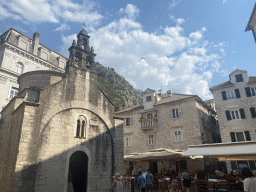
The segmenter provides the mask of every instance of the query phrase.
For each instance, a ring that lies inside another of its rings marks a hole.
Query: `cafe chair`
[[[197,188],[198,192],[205,192],[206,190],[207,180],[197,180],[196,183]]]
[[[229,190],[229,186],[228,182],[219,182],[218,185],[218,191],[221,192],[228,192]]]
[[[209,182],[208,181],[206,188],[207,186],[207,191],[210,192],[218,192],[218,184],[217,183]]]
[[[164,181],[160,179],[158,179],[159,186],[159,190],[160,192],[162,185],[163,187],[163,183],[165,185]]]

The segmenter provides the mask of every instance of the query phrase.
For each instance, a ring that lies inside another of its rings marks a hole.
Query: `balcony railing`
[[[145,131],[154,130],[154,129],[156,130],[158,126],[158,120],[156,119],[142,119],[140,120],[141,124],[141,129]]]

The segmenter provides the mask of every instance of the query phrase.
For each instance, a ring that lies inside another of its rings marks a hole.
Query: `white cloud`
[[[171,15],[170,16],[171,20],[175,22],[179,25],[180,25],[186,21],[182,18],[175,19],[175,16]]]
[[[68,26],[65,22],[64,24],[60,24],[62,25],[54,30],[55,31],[61,31],[70,30],[70,26]]]
[[[121,13],[126,13],[129,18],[134,18],[139,14],[139,10],[136,5],[131,4],[127,4],[126,8],[124,9],[122,8],[118,11]]]
[[[170,5],[169,8],[169,9],[176,6],[177,4],[181,2],[181,0],[172,0],[172,2],[168,4]]]
[[[178,93],[197,94],[203,99],[213,98],[209,90],[209,85],[215,73],[222,73],[220,61],[221,53],[218,47],[225,48],[219,44],[216,49],[213,44],[204,39],[203,34],[207,30],[204,27],[198,31],[190,33],[188,37],[183,34],[184,29],[178,24],[175,26],[168,26],[159,29],[162,33],[150,33],[142,29],[142,24],[131,18],[123,17],[104,26],[89,32],[90,37],[90,46],[93,46],[97,55],[95,60],[100,62],[104,66],[113,67],[118,73],[124,77],[133,85],[142,90],[145,90],[149,87],[158,91],[161,87],[161,84],[166,85],[165,88]],[[61,50],[64,55],[68,56],[67,51],[76,35],[62,36],[63,45]]]
[[[34,23],[47,22],[58,23],[62,20],[69,21],[84,23],[87,25],[94,25],[99,23],[99,20],[104,17],[97,12],[98,11],[94,11],[95,4],[87,0],[84,0],[82,4],[75,3],[71,0],[22,0],[24,1],[16,0],[11,0],[7,1],[3,0],[0,4],[0,19],[9,18],[18,19],[22,19],[27,22],[36,22]]]

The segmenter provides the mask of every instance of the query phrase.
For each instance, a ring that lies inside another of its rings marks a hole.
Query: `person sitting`
[[[218,178],[217,174],[213,171],[212,170],[210,177],[210,179],[217,179]]]
[[[175,179],[173,179],[171,184],[170,185],[170,191],[169,189],[165,192],[177,192],[178,186],[178,181]]]

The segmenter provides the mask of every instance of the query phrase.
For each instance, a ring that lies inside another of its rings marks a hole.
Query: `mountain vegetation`
[[[142,102],[142,91],[140,90],[134,89],[132,85],[130,85],[128,81],[126,81],[123,77],[116,73],[114,69],[112,68],[102,66],[101,64],[97,62],[95,68],[96,71],[98,75],[98,82],[100,87],[104,92],[109,99],[114,103],[116,112],[117,111],[134,105],[136,105]]]

